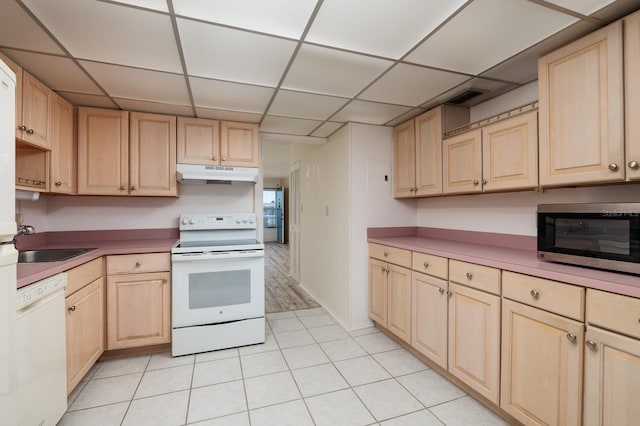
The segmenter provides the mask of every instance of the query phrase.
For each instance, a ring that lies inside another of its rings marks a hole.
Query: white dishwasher
[[[55,426],[67,409],[66,344],[65,289],[67,278],[66,273],[61,273],[19,289],[17,295],[17,334],[16,338],[18,366],[17,379],[18,424],[26,426]]]

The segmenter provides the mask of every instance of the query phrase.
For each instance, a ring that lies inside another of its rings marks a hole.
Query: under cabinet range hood
[[[182,184],[213,184],[239,182],[245,182],[256,183],[259,173],[259,168],[220,166],[199,165],[187,164],[177,164],[177,181]]]

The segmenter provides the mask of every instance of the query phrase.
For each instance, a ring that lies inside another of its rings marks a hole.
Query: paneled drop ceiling
[[[260,130],[272,140],[280,135],[326,138],[348,121],[392,126],[473,87],[485,93],[467,102],[473,105],[537,79],[537,57],[640,8],[639,0],[186,0],[0,0],[0,50],[73,104],[260,123]]]

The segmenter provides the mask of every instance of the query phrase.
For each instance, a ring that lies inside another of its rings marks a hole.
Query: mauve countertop
[[[170,252],[172,247],[178,240],[178,231],[174,229],[155,229],[153,230],[128,230],[53,232],[20,237],[17,245],[20,250],[37,249],[68,248],[95,248],[97,249],[65,261],[53,262],[25,263],[19,263],[17,267],[17,288],[23,287],[45,278],[68,270],[102,256],[109,255],[166,252]]]
[[[398,232],[394,234],[394,228],[369,228],[368,233],[368,242],[376,243],[409,250],[492,267],[538,277],[640,298],[640,276],[605,271],[538,260],[535,248],[535,237],[519,236],[427,228],[397,228]]]

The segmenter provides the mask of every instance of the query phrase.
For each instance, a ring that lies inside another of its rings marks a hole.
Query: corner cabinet
[[[640,417],[640,406],[637,401],[640,390],[640,299],[588,289],[587,296],[586,319],[588,324],[586,333],[585,350],[584,426],[635,425]]]
[[[52,117],[53,125],[51,142],[50,165],[50,192],[64,194],[75,194],[77,191],[77,146],[74,128],[74,107],[58,95],[54,93],[52,107]]]
[[[443,191],[442,182],[442,147],[443,133],[454,128],[469,123],[469,108],[450,105],[442,105],[395,127],[394,132],[394,197],[399,198],[441,195]]]
[[[77,267],[67,272],[68,276],[66,291],[66,314],[67,364],[67,393],[70,394],[73,390],[104,352],[104,292],[103,259],[99,258]]]
[[[111,350],[167,343],[171,342],[171,286],[170,253],[150,253],[129,255],[107,256],[107,349]]]
[[[625,96],[625,126],[626,180],[631,181],[635,181],[640,180],[640,137],[640,96],[640,80],[638,77],[640,74],[640,12],[637,12],[623,19],[624,27],[624,52]]]
[[[538,64],[540,128],[540,185],[547,186],[624,181],[625,177],[623,89],[623,32],[622,21],[617,21],[540,58]]]

